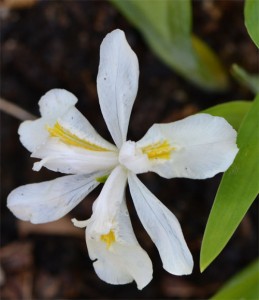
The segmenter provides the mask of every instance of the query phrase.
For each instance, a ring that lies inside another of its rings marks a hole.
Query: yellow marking
[[[116,241],[115,235],[113,230],[109,230],[111,231],[107,234],[101,235],[100,239],[102,239],[100,240],[106,243],[107,250],[108,249],[109,249],[112,244]]]
[[[142,152],[145,154],[147,154],[148,158],[152,160],[153,159],[164,159],[169,160],[171,155],[171,153],[175,148],[170,145],[168,141],[165,140],[165,141],[155,143],[148,146],[142,148]]]
[[[57,121],[53,127],[47,127],[48,132],[49,132],[51,137],[56,137],[66,144],[86,149],[86,150],[95,151],[111,151],[107,149],[99,146],[80,138],[63,127],[62,127]]]

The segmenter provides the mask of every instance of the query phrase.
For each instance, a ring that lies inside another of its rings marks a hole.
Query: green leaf
[[[209,108],[201,112],[210,114],[214,116],[217,116],[225,118],[233,127],[236,130],[238,130],[242,121],[244,117],[251,107],[251,101],[231,101],[233,102],[229,102],[217,105]]]
[[[246,0],[245,4],[245,8],[244,12],[245,14],[245,24],[249,34],[251,38],[257,46],[259,49],[259,1],[257,0]]]
[[[249,207],[251,206],[259,191],[259,130],[259,94],[257,96],[241,125],[238,133],[237,142],[239,151],[234,162],[228,170],[224,174],[217,193],[206,227],[201,249],[200,264],[201,271],[205,270],[210,263],[218,256],[225,246],[242,220]]]
[[[251,91],[255,93],[259,93],[259,74],[255,75],[250,74],[236,64],[234,64],[231,69],[231,71],[234,77],[243,84],[248,87]],[[259,16],[259,11],[258,13],[258,18]]]
[[[251,299],[259,299],[259,261],[257,260],[251,264],[227,282],[219,292],[211,298],[212,300],[233,299],[242,299],[246,300]]]
[[[141,32],[149,45],[158,56],[167,64],[188,80],[196,84],[205,89],[212,90],[216,90],[225,89],[228,85],[228,79],[224,69],[216,55],[200,40],[196,37],[192,36],[191,32],[192,28],[192,12],[190,0],[173,0],[151,0],[147,1],[131,0],[124,1],[118,0],[110,0]]]
[[[192,35],[192,40],[194,51],[196,55],[198,64],[198,70],[201,75],[206,82],[208,89],[219,89],[223,90],[228,87],[228,79],[225,71],[223,67],[215,53],[201,40],[197,36]],[[216,87],[215,83],[217,84],[217,88]],[[199,82],[196,83],[199,84]]]

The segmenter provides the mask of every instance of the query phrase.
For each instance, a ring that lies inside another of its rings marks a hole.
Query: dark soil
[[[125,299],[149,298],[192,299],[207,298],[214,294],[226,280],[239,271],[258,255],[258,204],[253,204],[242,223],[225,249],[218,258],[202,275],[199,271],[199,252],[206,223],[221,176],[202,181],[182,179],[165,180],[153,174],[142,175],[141,179],[156,196],[178,217],[188,244],[194,257],[195,267],[192,275],[180,277],[171,275],[164,271],[157,250],[145,232],[128,197],[128,203],[134,228],[139,241],[148,252],[153,262],[154,270],[154,279],[143,291],[138,291],[135,284],[119,286],[108,285],[100,280],[94,271],[86,249],[83,233],[78,230],[68,229],[74,227],[69,222],[59,227],[54,223],[42,228],[35,225],[24,227],[24,222],[20,222],[6,209],[6,199],[11,190],[23,184],[44,181],[54,178],[58,175],[45,169],[38,173],[31,170],[33,162],[28,153],[19,142],[17,131],[20,122],[9,115],[2,113],[1,118],[2,170],[1,187],[1,263],[5,277],[5,281],[1,288],[2,299],[83,299],[95,298],[110,299],[116,298]],[[51,88],[64,88],[75,94],[79,100],[77,107],[106,139],[111,139],[100,112],[96,89],[96,78],[99,60],[99,48],[102,40],[107,33],[116,28],[123,29],[131,46],[138,56],[140,65],[140,78],[138,95],[132,114],[128,138],[134,140],[141,138],[153,123],[170,122],[184,117],[205,108],[227,101],[253,98],[251,92],[231,79],[231,87],[225,93],[206,92],[190,84],[165,65],[156,57],[145,43],[141,35],[108,1],[40,1],[35,5],[22,9],[13,9],[2,14],[1,27],[1,59],[2,65],[1,96],[22,107],[33,114],[38,115],[38,99]],[[193,1],[194,17],[194,32],[204,39],[217,53],[227,68],[236,62],[250,72],[258,72],[258,52],[247,34],[243,21],[243,1],[208,1]],[[90,218],[92,203],[99,193],[100,187],[69,214],[69,218],[75,217],[81,219]]]

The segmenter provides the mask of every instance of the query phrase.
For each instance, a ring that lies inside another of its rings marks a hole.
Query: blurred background
[[[42,225],[35,225],[17,220],[6,207],[7,196],[15,187],[28,183],[50,180],[61,175],[42,169],[39,173],[32,171],[33,160],[28,152],[19,141],[17,130],[21,121],[6,113],[1,113],[1,244],[0,252],[1,266],[0,278],[2,299],[87,299],[92,298],[121,299],[159,298],[182,299],[196,299],[207,298],[214,294],[226,280],[239,271],[256,257],[258,252],[258,204],[254,203],[225,249],[206,271],[201,274],[199,270],[199,253],[205,225],[222,175],[203,181],[198,180],[178,179],[166,180],[154,174],[145,174],[139,177],[146,185],[179,219],[187,242],[194,257],[195,265],[193,275],[178,277],[164,271],[157,250],[140,223],[128,194],[128,205],[133,225],[140,244],[146,249],[152,260],[154,269],[154,277],[151,283],[141,291],[137,290],[135,283],[121,286],[109,285],[100,280],[95,273],[85,245],[84,231],[73,227],[70,218],[86,219],[90,217],[92,204],[100,192],[101,186],[93,192],[66,217],[56,222]],[[80,110],[103,137],[112,141],[100,111],[96,88],[96,79],[99,61],[99,47],[106,34],[116,28],[124,30],[129,43],[138,56],[140,67],[139,91],[132,113],[128,135],[128,139],[139,140],[153,123],[170,122],[180,119],[216,104],[234,100],[251,100],[254,96],[247,88],[241,85],[230,76],[230,86],[224,91],[207,91],[190,83],[159,59],[146,43],[139,31],[109,1],[57,1],[9,0],[1,3],[1,97],[39,117],[38,104],[40,97],[52,88],[64,88],[76,95],[79,100],[77,106]],[[257,51],[246,31],[243,19],[243,1],[209,1],[193,1],[193,31],[215,51],[227,70],[234,63],[238,62],[243,68],[252,73],[258,70]]]

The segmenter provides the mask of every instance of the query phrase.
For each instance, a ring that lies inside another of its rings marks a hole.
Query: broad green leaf
[[[192,27],[192,12],[190,0],[158,0],[151,0],[147,1],[131,0],[124,1],[118,0],[110,0],[141,32],[149,45],[158,56],[167,64],[187,79],[205,89],[214,90],[225,89],[228,85],[228,78],[219,60],[209,47],[196,37],[191,35]]]
[[[200,267],[201,271],[205,270],[210,263],[218,256],[225,246],[242,220],[249,207],[251,206],[259,191],[259,107],[259,94],[255,100],[240,126],[237,139],[239,151],[232,165],[224,174],[217,193],[206,227],[202,243],[200,261]]]
[[[257,260],[251,264],[243,270],[228,281],[218,293],[211,298],[212,300],[233,299],[241,299],[246,300],[250,299],[252,300],[259,299],[259,261]]]
[[[255,93],[259,93],[259,74],[255,75],[250,74],[247,72],[242,68],[236,64],[234,64],[231,70],[234,77],[243,84],[248,87],[251,91]],[[258,18],[259,16],[259,10],[258,12]]]
[[[246,0],[245,4],[245,8],[244,12],[245,14],[245,24],[249,34],[251,38],[257,46],[259,49],[259,1],[257,0]]]
[[[205,82],[206,80],[208,88],[211,85],[211,89],[215,84],[215,79],[217,80],[217,84],[220,90],[221,89],[226,89],[228,85],[228,81],[227,76],[222,66],[219,61],[219,59],[216,55],[204,42],[194,35],[192,35],[192,40],[193,46],[197,59],[199,66],[199,72],[203,78]],[[211,72],[213,72],[213,76],[211,76]]]
[[[214,116],[217,116],[225,118],[233,127],[236,130],[238,130],[242,121],[244,117],[251,107],[251,101],[231,101],[233,102],[229,102],[217,105],[209,108],[201,112],[210,114]]]

